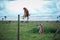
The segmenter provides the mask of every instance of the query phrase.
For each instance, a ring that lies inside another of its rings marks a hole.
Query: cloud
[[[60,1],[60,0],[43,0],[46,1]]]
[[[15,0],[17,1],[13,1],[9,2],[10,1],[5,1],[5,7],[4,5],[5,9],[5,10],[0,11],[1,15],[4,15],[2,14],[9,16],[9,18],[12,17],[10,18],[15,17],[12,19],[17,18],[17,16],[19,13],[22,17],[23,13],[23,7],[25,7],[29,10],[30,16],[30,20],[32,16],[32,20],[34,15],[35,16],[37,17],[34,17],[34,19],[38,19],[39,21],[39,18],[43,19],[47,20],[45,19],[50,20],[54,20],[52,19],[56,20],[56,17],[59,15],[60,11],[60,2],[56,1],[58,2],[52,0],[48,1],[50,0],[46,1],[40,0]],[[56,6],[55,4],[56,2]]]

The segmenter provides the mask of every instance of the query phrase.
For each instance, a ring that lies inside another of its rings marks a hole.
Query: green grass
[[[20,40],[50,40],[53,36],[56,30],[60,25],[59,26],[60,23],[58,22],[59,23],[53,22],[30,22],[28,23],[20,23],[20,33],[19,37],[20,35]],[[17,22],[5,23],[2,24],[0,21],[0,40],[17,40],[17,30],[18,32],[17,27]],[[38,31],[39,31],[38,28],[38,26],[40,23],[43,24],[44,30],[44,34],[40,35]],[[57,40],[60,40],[60,35],[59,37],[60,34],[60,30],[56,37]]]
[[[6,23],[1,24],[0,22],[0,40],[16,40],[17,38],[17,24],[15,23],[10,23],[6,24]]]
[[[24,40],[50,40],[53,36],[56,30],[59,26],[60,23],[52,22],[31,22],[29,23],[21,23],[20,32],[20,36],[21,38],[19,39]],[[44,34],[42,35],[41,36],[38,32],[38,24],[39,24],[42,23],[44,27]],[[57,36],[57,40],[60,40],[60,39],[57,35],[56,38]],[[56,34],[59,35],[60,35],[60,34]]]

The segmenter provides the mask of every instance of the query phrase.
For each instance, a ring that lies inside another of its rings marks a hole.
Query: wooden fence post
[[[58,28],[57,29],[51,40],[55,40],[57,38],[55,38],[57,34],[60,30],[60,27]]]
[[[18,15],[18,36],[17,40],[19,40],[19,35],[20,37],[19,33],[20,21],[20,15]]]

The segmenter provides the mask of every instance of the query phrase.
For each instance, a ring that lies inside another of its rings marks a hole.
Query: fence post
[[[57,29],[51,40],[55,40],[55,38],[57,34],[60,30],[60,27],[58,28]]]
[[[20,21],[20,15],[18,15],[18,36],[17,40],[19,40],[19,33]]]

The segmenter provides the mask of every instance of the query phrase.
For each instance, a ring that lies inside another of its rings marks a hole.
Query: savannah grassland
[[[35,22],[32,21],[28,23],[20,22],[20,31],[19,29],[20,33],[19,37],[20,35],[20,40],[50,40],[53,36],[56,31],[57,28],[60,27],[60,22],[37,22],[33,21]],[[9,22],[11,23],[7,22],[2,22],[4,23],[0,22],[0,40],[17,40],[17,37],[18,27],[17,23],[18,24],[17,22]],[[40,23],[43,24],[44,30],[44,34],[40,35],[39,33],[39,29],[38,26]],[[55,38],[57,39],[55,40],[60,40],[60,31],[59,31]]]

